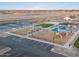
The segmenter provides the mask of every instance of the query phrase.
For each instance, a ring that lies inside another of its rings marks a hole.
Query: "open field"
[[[67,42],[72,35],[70,33],[66,36],[67,35],[63,35],[62,39],[58,36],[56,36],[56,34],[47,30],[45,30],[37,33],[33,33],[32,36],[29,36],[40,40],[43,40],[54,43],[63,45],[64,44]],[[64,32],[63,34],[65,34]]]
[[[10,32],[21,35],[25,35],[29,33],[32,33],[34,30],[27,28],[23,28],[21,29],[20,29],[13,31]]]
[[[0,10],[0,22],[2,20],[15,19],[13,20],[18,19],[19,20],[20,18],[20,20],[24,19],[28,19],[37,20],[39,21],[40,18],[40,22],[42,20],[46,21],[44,20],[61,20],[59,19],[63,20],[62,17],[67,16],[73,16],[73,15],[78,17],[79,19],[79,10]]]

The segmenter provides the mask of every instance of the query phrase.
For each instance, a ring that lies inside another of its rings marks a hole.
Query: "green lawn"
[[[5,26],[11,24],[16,24],[16,22],[12,22],[10,23],[0,23],[0,26]]]
[[[74,44],[75,47],[79,48],[79,36]]]
[[[45,28],[55,25],[53,24],[41,24],[37,25],[34,26],[40,26],[44,28]]]

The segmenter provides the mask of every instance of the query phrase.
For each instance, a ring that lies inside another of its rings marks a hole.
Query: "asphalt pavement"
[[[0,43],[1,43],[5,44],[11,48],[12,48],[12,50],[8,52],[3,55],[0,56],[2,57],[6,57],[4,56],[9,57],[66,57],[60,54],[55,53],[50,51],[50,49],[54,47],[53,45],[50,45],[46,43],[36,41],[28,39],[15,36],[11,35],[7,37],[0,37]]]

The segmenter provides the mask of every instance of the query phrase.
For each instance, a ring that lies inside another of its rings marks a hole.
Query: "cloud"
[[[33,6],[26,8],[28,7],[24,8],[14,8],[17,9],[21,9],[25,10],[27,9],[30,10],[28,9],[32,10],[35,9],[33,10],[38,10],[49,9],[49,5],[41,4],[42,5],[38,4],[40,5],[36,4],[38,5]]]
[[[41,5],[37,5],[33,7],[35,8],[48,8],[50,6],[43,4]]]
[[[42,5],[38,5],[31,7],[34,9],[45,9],[49,8],[49,5],[43,4]]]
[[[47,4],[38,4],[33,6],[21,8],[13,8],[11,9],[18,10],[49,10],[58,9],[56,8],[49,7],[51,6]]]

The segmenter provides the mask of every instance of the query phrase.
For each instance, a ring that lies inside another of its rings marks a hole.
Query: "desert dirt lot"
[[[15,31],[10,31],[13,33],[21,35],[26,35],[28,33],[32,33],[34,30],[27,28],[21,28],[23,29],[19,29]]]
[[[56,34],[47,30],[45,30],[37,33],[33,33],[31,37],[36,38],[42,40],[44,40],[50,42],[59,44],[63,45],[64,44],[68,41],[71,36],[71,34],[66,35],[68,36],[63,36],[62,40],[59,36],[56,36]]]

